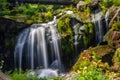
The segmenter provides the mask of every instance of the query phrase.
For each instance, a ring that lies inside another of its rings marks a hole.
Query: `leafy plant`
[[[114,72],[112,72],[105,70],[108,66],[109,67],[107,63],[102,63],[100,57],[94,52],[91,53],[92,54],[89,53],[87,53],[91,55],[89,55],[89,58],[85,57],[83,58],[84,57],[80,57],[84,59],[81,60],[79,64],[75,65],[74,68],[77,73],[77,74],[70,79],[71,80],[112,80],[115,75]]]
[[[52,20],[53,18],[53,13],[50,11],[49,11],[45,14],[46,22],[47,22]]]
[[[10,11],[8,7],[10,4],[6,1],[8,0],[0,0],[0,16],[9,15],[11,11]]]
[[[101,68],[97,68],[91,65],[92,66],[87,66],[89,67],[85,66],[83,67],[78,70],[78,74],[74,76],[71,80],[106,80],[107,77],[104,75]]]

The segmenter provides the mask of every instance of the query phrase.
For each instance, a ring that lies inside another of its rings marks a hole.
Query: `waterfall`
[[[25,29],[19,36],[15,49],[14,56],[15,67],[16,65],[17,67],[17,63],[19,63],[18,66],[19,70],[22,66],[22,58],[23,50],[27,37],[29,30],[30,29]],[[17,60],[16,61],[16,59],[17,59]]]
[[[102,22],[103,16],[103,12],[99,9],[97,10],[95,10],[91,16],[92,16],[92,21],[93,21],[95,26],[94,27],[95,31],[96,43],[98,45],[102,42],[104,34],[105,34],[108,29],[108,11],[105,16],[105,22],[106,20],[105,25],[106,27],[103,26],[103,20]]]
[[[30,31],[28,39],[28,55],[29,53],[28,57],[30,55],[31,58],[30,59],[31,61],[30,62],[31,66],[30,64],[32,71],[34,68],[34,63],[35,65],[34,61],[35,63],[34,59],[35,61],[34,57],[35,59],[34,55],[35,57],[34,53],[35,54],[37,55],[37,60],[38,58],[38,61],[37,61],[39,65],[40,65],[39,61],[41,60],[39,58],[41,57],[38,57],[39,56],[41,56],[43,59],[43,66],[44,68],[48,68],[47,53],[46,47],[45,32],[45,28],[41,26],[37,28],[34,28],[36,25],[31,26],[33,27]],[[36,49],[34,48],[37,48],[37,51],[35,51]],[[29,62],[29,61],[30,60],[26,61]],[[40,53],[41,51],[41,55]],[[35,41],[36,40],[38,41]],[[36,46],[38,47],[35,47]]]
[[[64,67],[61,67],[62,63],[61,60],[60,55],[62,51],[61,50],[61,42],[60,35],[56,27],[57,23],[57,21],[55,18],[54,20],[48,23],[38,24],[34,24],[29,27],[31,28],[28,28],[22,31],[18,37],[18,39],[15,49],[14,53],[15,67],[20,69],[25,68],[29,68],[33,70],[37,68],[38,67],[43,69],[51,67],[55,65],[56,65],[58,66],[54,68],[57,69],[62,70],[60,69]]]

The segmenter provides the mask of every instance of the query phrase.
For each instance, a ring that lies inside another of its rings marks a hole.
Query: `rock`
[[[29,73],[28,71],[27,78],[33,78],[37,77],[37,75],[35,71],[30,71]]]
[[[92,0],[91,2],[87,4],[87,7],[89,7],[93,10],[97,9],[99,5],[99,3],[102,1],[100,0]]]
[[[76,7],[77,7],[78,10],[81,10],[83,6],[85,6],[86,5],[84,1],[79,1],[79,2]]]
[[[2,53],[5,61],[4,66],[5,64],[4,70],[8,70],[12,68],[13,68],[14,64],[13,56],[15,55],[13,55],[14,51],[13,53],[15,45],[17,36],[18,36],[18,33],[23,29],[29,26],[29,24],[24,23],[15,21],[13,20],[1,17],[0,18],[0,53]]]
[[[71,70],[72,69],[73,71],[77,71],[79,69],[79,66],[81,64],[82,61],[88,61],[89,64],[89,60],[91,62],[92,65],[92,62],[94,62],[95,61],[95,58],[93,57],[93,51],[97,55],[97,58],[101,59],[101,61],[102,61],[103,58],[103,63],[102,62],[100,62],[100,64],[97,65],[100,66],[102,65],[103,68],[105,64],[104,63],[107,62],[108,64],[110,64],[110,62],[112,62],[112,57],[114,52],[114,49],[112,49],[110,46],[107,45],[103,45],[103,46],[97,46],[97,47],[91,48],[86,51],[85,51],[80,54],[79,58],[78,58],[78,60]],[[110,60],[107,60],[109,56],[110,57]],[[107,56],[106,56],[107,55]],[[106,58],[107,57],[107,58]]]
[[[61,63],[57,60],[55,60],[55,62],[54,60],[50,66],[50,68],[55,70],[59,69],[60,72],[64,72],[65,71],[64,68],[63,64]],[[60,64],[59,65],[59,63],[60,63]]]
[[[109,46],[116,48],[119,48],[120,46],[120,32],[118,31],[108,31],[106,35],[104,36],[104,40],[102,41],[107,41]]]
[[[13,80],[11,78],[2,72],[0,70],[0,80]]]
[[[51,69],[47,68],[49,69],[41,69],[28,72],[27,77],[28,78],[49,78],[58,77],[59,76],[57,68],[56,70]]]
[[[72,80],[72,77],[78,74],[79,73],[74,72],[70,72],[68,73],[63,76],[60,76],[65,80]]]
[[[37,70],[36,73],[38,74],[37,78],[45,78],[58,77],[58,70],[48,69],[39,69],[41,70]]]

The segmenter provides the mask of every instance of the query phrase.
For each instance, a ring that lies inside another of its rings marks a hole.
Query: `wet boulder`
[[[36,73],[38,74],[37,78],[45,78],[58,77],[58,70],[48,69],[40,69],[42,70],[37,70]]]
[[[60,76],[59,75],[57,68],[56,70],[48,68],[46,69],[41,69],[28,72],[27,77],[28,78],[52,78]]]

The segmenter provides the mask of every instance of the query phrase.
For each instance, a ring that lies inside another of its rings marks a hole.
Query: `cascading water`
[[[106,27],[106,31],[108,31],[109,27],[108,21],[109,23],[108,19],[109,21],[109,10],[108,10],[105,15],[105,19]]]
[[[94,14],[92,15],[92,19],[95,25],[95,29],[96,39],[97,44],[100,44],[102,42],[103,34],[102,22],[102,18],[101,20],[103,14],[101,10],[97,9],[99,10],[95,10]]]
[[[73,27],[74,33],[74,41],[75,49],[75,53],[77,56],[80,52],[80,49],[77,48],[80,46],[77,46],[81,44],[79,43],[82,41],[80,41],[82,38],[81,30],[81,26],[80,23],[76,23],[76,25],[75,23]]]
[[[60,70],[60,72],[63,67],[61,67],[61,62],[60,55],[62,51],[61,50],[61,46],[60,35],[57,30],[56,28],[57,22],[57,21],[55,18],[54,20],[48,23],[40,24],[35,24],[31,25],[31,27],[26,29],[21,33],[20,34],[18,38],[17,44],[16,45],[14,55],[15,62],[15,66],[20,69],[25,68],[29,68],[33,70],[37,68],[37,67],[42,68],[49,68],[49,67],[57,65],[57,67],[55,67],[55,68]]]
[[[104,34],[107,32],[108,28],[108,13],[109,15],[108,11],[105,16],[105,26],[104,28],[102,20],[103,18],[103,12],[99,9],[97,11],[96,9],[92,15],[91,14],[92,18],[93,23],[94,21],[95,28],[94,26],[96,39],[96,44],[98,45],[102,42]]]
[[[18,68],[21,68],[22,66],[22,60],[23,50],[25,43],[26,40],[29,32],[29,29],[25,29],[19,36],[16,47],[15,46],[14,58],[15,66],[19,65],[18,66]],[[18,63],[20,64],[17,64]]]
[[[42,67],[43,66],[44,68],[48,68],[47,53],[46,47],[45,32],[45,27],[41,25],[40,27],[39,25],[38,28],[33,28],[38,26],[35,25],[36,24],[32,25],[32,29],[30,31],[28,39],[28,55],[26,56],[29,56],[30,54],[31,59],[30,57],[30,64],[32,71],[34,69],[34,65],[35,63],[34,62],[36,61],[34,61],[37,57],[38,61],[37,60],[38,64],[37,62],[38,66],[42,65],[40,63],[43,63]],[[43,62],[39,62],[42,60],[38,58],[40,58],[41,55],[42,59]],[[36,53],[36,57],[34,57],[35,55]],[[27,61],[28,63],[29,61],[29,60]]]

